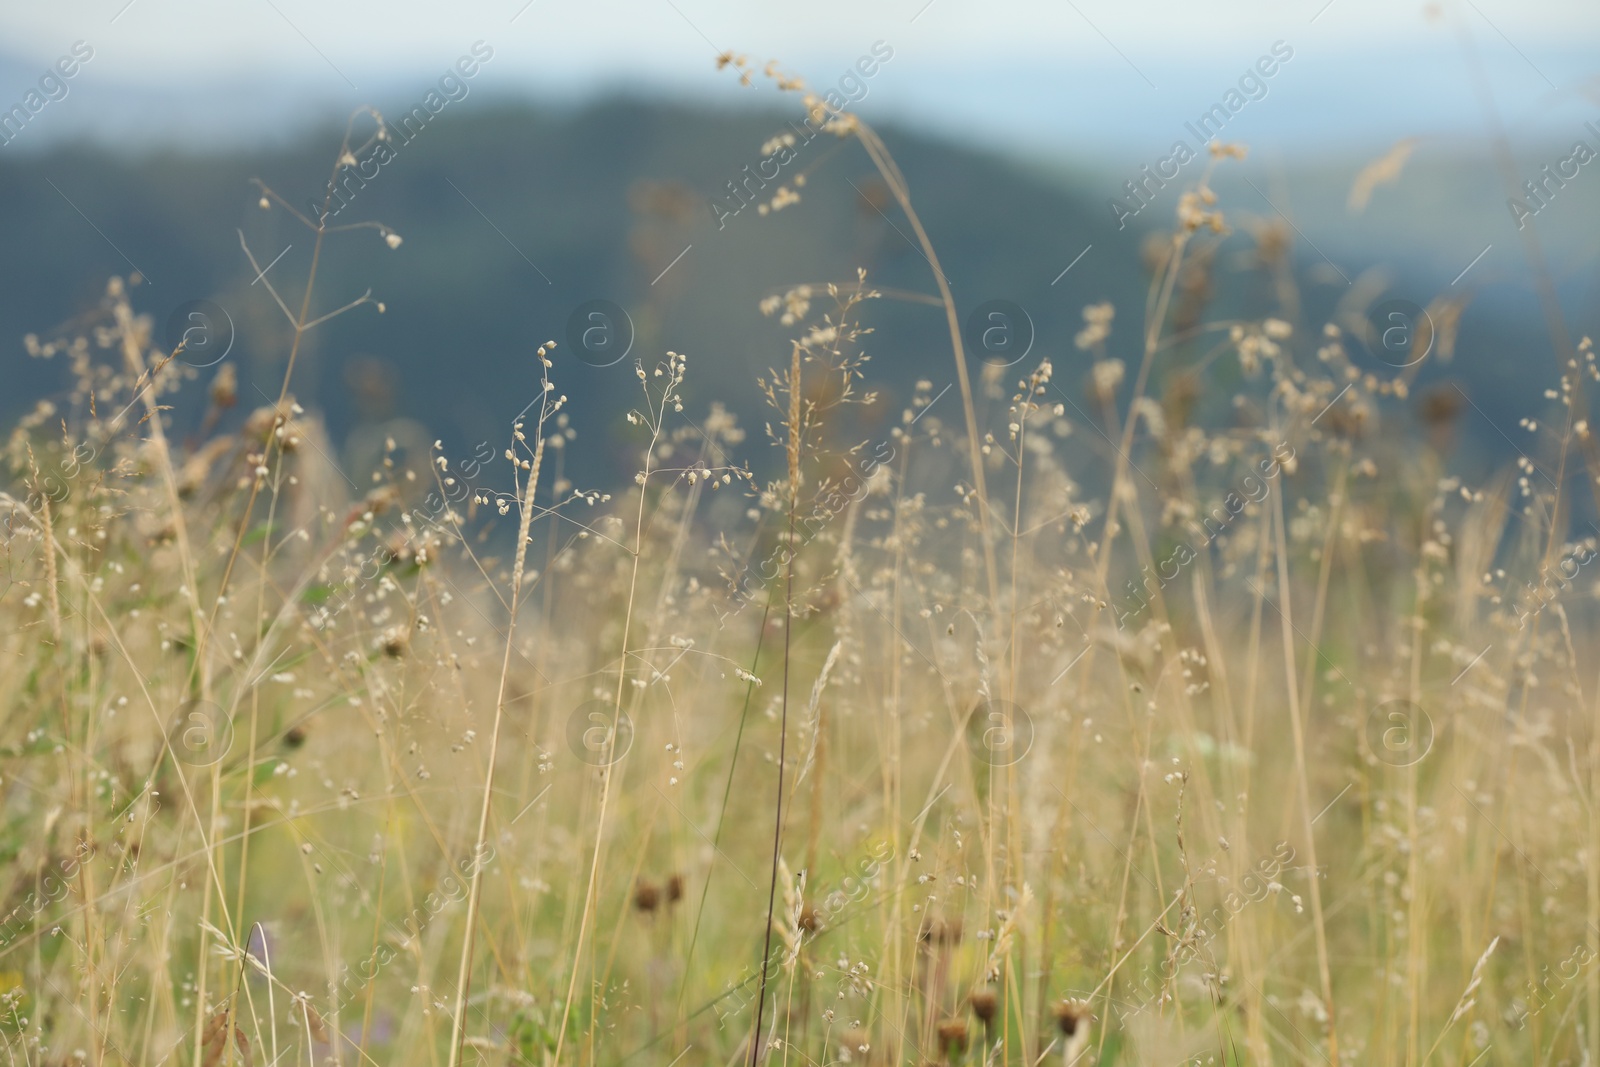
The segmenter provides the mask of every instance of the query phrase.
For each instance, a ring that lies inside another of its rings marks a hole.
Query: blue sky
[[[1566,142],[1600,114],[1600,5],[1569,0],[1470,0],[1433,4],[1356,0],[1148,0],[1131,4],[1109,0],[817,0],[791,5],[713,0],[485,0],[445,5],[412,0],[334,4],[323,0],[67,0],[46,5],[10,5],[0,16],[0,97],[9,105],[75,40],[89,41],[96,53],[35,139],[90,133],[214,142],[285,136],[311,119],[369,102],[392,107],[413,99],[475,40],[488,41],[496,57],[475,81],[474,91],[569,101],[616,89],[726,104],[772,101],[711,69],[716,51],[733,48],[761,61],[776,56],[814,83],[829,83],[880,39],[895,50],[860,107],[863,114],[1008,148],[1015,154],[1115,163],[1166,149],[1188,121],[1217,101],[1278,40],[1295,53],[1269,81],[1267,95],[1240,112],[1231,136],[1298,152],[1363,150],[1411,135],[1447,140],[1482,136],[1485,112],[1469,73],[1479,63],[1502,119],[1521,137]]]

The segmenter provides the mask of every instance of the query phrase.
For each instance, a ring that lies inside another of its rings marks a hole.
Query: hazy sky
[[[1164,145],[1177,127],[1221,96],[1277,40],[1295,51],[1239,125],[1241,133],[1298,146],[1384,140],[1411,133],[1454,137],[1481,129],[1484,113],[1467,74],[1472,53],[1487,72],[1497,105],[1515,130],[1557,136],[1600,114],[1594,58],[1600,54],[1600,5],[1591,0],[1459,0],[1435,5],[1384,0],[897,0],[814,0],[792,4],[723,0],[487,0],[446,4],[407,0],[379,4],[304,0],[71,0],[23,5],[14,0],[0,11],[0,52],[8,61],[0,87],[6,105],[76,39],[90,42],[96,56],[79,77],[80,104],[61,106],[61,130],[129,123],[127,111],[155,92],[184,103],[148,107],[147,126],[164,134],[195,120],[208,129],[229,124],[216,110],[237,107],[236,126],[266,134],[294,125],[308,107],[399,104],[481,39],[495,48],[495,58],[474,83],[487,94],[525,92],[569,98],[615,87],[732,102],[761,96],[711,69],[716,51],[733,48],[760,60],[778,56],[814,84],[828,84],[880,39],[894,48],[894,58],[874,79],[861,112],[1014,144],[1023,152],[1092,153],[1098,147]]]
[[[1377,0],[1161,0],[1127,3],[1114,0],[814,0],[790,4],[728,0],[482,0],[444,4],[416,0],[387,0],[383,4],[297,0],[99,0],[9,6],[0,17],[10,49],[44,58],[76,37],[104,44],[106,69],[154,81],[259,68],[335,68],[352,75],[406,61],[442,60],[472,38],[503,42],[525,62],[612,76],[642,70],[658,73],[698,69],[710,50],[732,48],[759,54],[846,55],[877,37],[942,61],[985,57],[1031,63],[1043,57],[1084,58],[1120,51],[1154,78],[1165,60],[1284,36],[1336,46],[1416,45],[1425,31],[1424,4]],[[1472,15],[1481,34],[1529,54],[1596,41],[1600,6],[1585,0],[1475,0],[1436,6]]]

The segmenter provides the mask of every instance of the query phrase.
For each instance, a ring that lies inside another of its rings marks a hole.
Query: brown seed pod
[[[1062,1000],[1054,1007],[1053,1011],[1058,1028],[1063,1035],[1070,1038],[1077,1032],[1080,1026],[1085,1024],[1090,1017],[1085,1005],[1072,1000]]]
[[[310,1003],[308,998],[296,997],[293,1003],[300,1011],[305,1021],[306,1026],[313,1040],[323,1044],[329,1044],[329,1030],[321,1015]]]
[[[661,896],[659,888],[651,882],[642,879],[636,883],[633,896],[633,904],[636,910],[647,914],[654,912],[660,903]]]
[[[409,634],[404,630],[397,627],[385,631],[382,640],[382,649],[389,658],[400,658],[405,655],[409,644]]]
[[[966,1051],[968,1040],[968,1029],[965,1020],[953,1018],[941,1022],[936,1029],[940,1045],[947,1055],[956,1055]]]
[[[986,987],[973,989],[969,996],[969,1003],[975,1016],[987,1025],[991,1023],[997,1013],[998,1003],[998,998],[994,990]]]
[[[202,1067],[215,1067],[220,1061],[227,1044],[228,1013],[226,1009],[219,1009],[208,1020],[201,1033],[202,1059]]]

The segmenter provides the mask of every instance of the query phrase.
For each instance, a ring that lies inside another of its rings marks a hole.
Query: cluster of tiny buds
[[[1053,374],[1053,363],[1046,357],[1027,379],[1018,380],[1019,392],[1014,396],[1010,412],[1012,418],[1008,425],[1011,441],[1017,439],[1028,416],[1041,409],[1042,405],[1032,398],[1044,394]],[[1064,416],[1064,405],[1056,404],[1053,409],[1053,414],[1058,417]]]
[[[704,468],[696,468],[688,471],[686,477],[691,485],[697,484],[698,480],[702,478],[706,479],[714,489],[720,485],[731,484],[732,474],[725,472],[718,478],[717,472]]]
[[[1208,227],[1213,233],[1222,233],[1225,229],[1224,217],[1220,211],[1210,210],[1216,203],[1216,194],[1208,187],[1203,185],[1196,191],[1187,191],[1180,195],[1177,213],[1179,221],[1186,232],[1193,232],[1203,227]]]

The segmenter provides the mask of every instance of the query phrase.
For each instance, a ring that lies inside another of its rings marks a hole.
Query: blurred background
[[[263,211],[257,179],[298,210],[323,194],[351,112],[371,104],[396,132],[390,158],[351,186],[332,224],[373,220],[386,227],[330,235],[319,259],[311,318],[371,292],[373,300],[309,333],[292,391],[323,416],[355,466],[385,434],[466,451],[504,429],[533,396],[532,347],[553,338],[566,349],[556,377],[581,430],[570,471],[600,480],[631,468],[606,431],[634,400],[631,362],[673,350],[690,355],[686,411],[703,416],[716,399],[748,420],[761,414],[755,376],[787,353],[787,329],[757,304],[796,285],[853,278],[858,267],[885,291],[932,294],[935,282],[902,214],[855,143],[822,136],[758,193],[768,203],[782,185],[801,198],[776,212],[733,211],[728,186],[761,163],[766,141],[803,117],[800,100],[761,74],[769,59],[877,127],[896,155],[963,315],[999,299],[1025,313],[1034,353],[1055,359],[1057,380],[1080,386],[1090,358],[1072,344],[1087,305],[1109,300],[1118,310],[1109,353],[1136,360],[1155,235],[1173,228],[1179,193],[1201,179],[1210,137],[1249,146],[1210,178],[1231,230],[1188,308],[1197,319],[1277,315],[1294,321],[1306,359],[1322,326],[1400,301],[1444,317],[1455,330],[1414,369],[1411,394],[1465,464],[1497,463],[1516,450],[1517,423],[1556,383],[1556,350],[1597,327],[1600,173],[1600,6],[1569,0],[1396,4],[1371,0],[1178,2],[909,0],[757,5],[721,0],[520,0],[330,5],[301,0],[112,0],[9,7],[0,14],[0,347],[6,371],[0,415],[9,419],[66,382],[60,362],[30,357],[26,338],[65,335],[96,309],[110,274],[140,275],[136,300],[162,338],[201,307],[246,408],[276,400],[292,329],[265,282],[297,312],[310,275],[315,235],[279,205]],[[870,310],[872,375],[895,412],[920,378],[945,383],[951,358],[941,310],[911,299],[885,299]],[[620,309],[615,336],[633,347],[620,363],[574,359],[572,324],[596,306]],[[1208,369],[1207,403],[1228,404],[1230,360]],[[716,62],[723,52],[749,57],[750,84]],[[1280,268],[1291,273],[1298,295],[1286,303]],[[1179,141],[1199,158],[1174,163]]]

